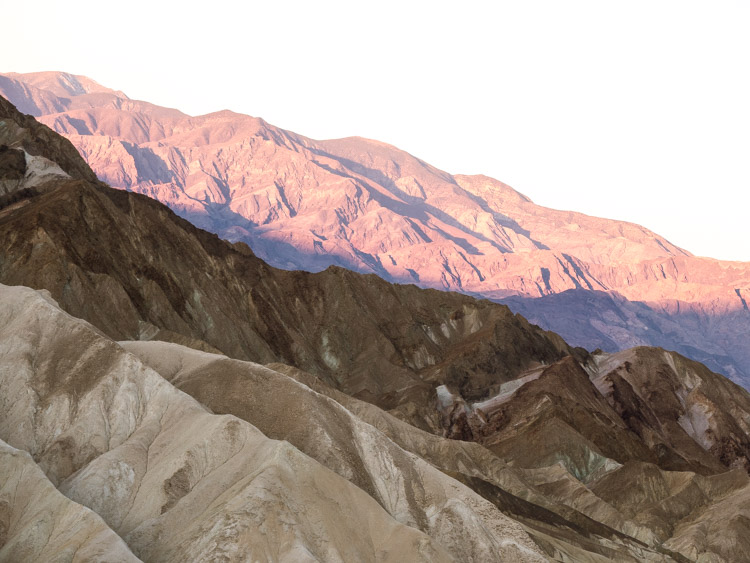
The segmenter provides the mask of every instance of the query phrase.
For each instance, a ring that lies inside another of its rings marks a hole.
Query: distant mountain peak
[[[334,266],[316,274],[271,268],[241,244],[233,245],[195,227],[153,199],[102,185],[69,142],[0,98],[0,181],[20,179],[27,154],[41,155],[59,169],[46,188],[0,196],[0,502],[0,561],[69,559],[117,561],[270,560],[397,561],[739,561],[750,551],[750,394],[698,363],[659,348],[643,347],[612,354],[577,349],[502,305],[465,295],[396,284]],[[356,162],[271,126],[256,134],[224,125],[218,130],[183,131],[185,145],[169,145],[173,168],[159,168],[159,142],[121,144],[145,176],[184,172],[186,193],[210,209],[209,197],[232,199],[233,182],[222,182],[222,163],[246,168],[248,151],[280,165],[265,195],[270,228],[305,214],[309,199],[292,188],[300,174],[316,177],[320,192],[337,176],[346,199],[333,204],[347,236],[354,238],[356,221],[413,220],[411,237],[440,230],[471,259],[492,248],[467,248],[470,220],[490,219],[472,207],[468,217],[448,215],[437,196],[469,197],[458,184],[396,174],[418,167],[407,153],[392,154],[390,170],[369,169],[372,177],[354,171]],[[495,209],[482,198],[476,204],[509,233],[528,237],[513,211],[547,212],[525,201]],[[666,261],[646,262],[650,274],[672,286],[692,259],[675,255]],[[534,259],[550,255],[584,282],[586,262],[555,249],[528,248]],[[323,229],[323,214],[314,233],[320,244],[339,238]],[[559,224],[588,226],[585,216],[562,214]],[[451,249],[446,240],[435,240],[438,253],[445,260]],[[178,117],[171,126],[178,130],[194,123]],[[617,327],[610,311],[602,311],[606,326]],[[371,243],[380,244],[392,225],[387,225]],[[626,236],[626,225],[602,225]],[[551,273],[539,270],[543,284],[552,285]],[[520,249],[501,255],[510,262]],[[406,251],[419,243],[401,240]]]
[[[697,258],[644,226],[543,207],[504,183],[482,175],[453,175],[385,142],[358,137],[317,141],[274,126],[261,119],[225,110],[191,118],[180,111],[118,97],[85,77],[54,73],[0,75],[0,93],[72,141],[100,178],[113,186],[143,193],[168,205],[185,219],[230,241],[248,243],[258,256],[281,268],[320,271],[333,264],[378,275],[390,281],[463,292],[497,300],[513,298],[531,319],[543,326],[555,328],[578,345],[615,351],[641,341],[674,349],[706,363],[713,369],[750,385],[750,355],[742,339],[750,324],[741,293],[750,286],[750,265]],[[625,299],[599,308],[601,293],[620,296]],[[54,94],[70,90],[93,92],[69,97]],[[589,292],[586,298],[571,298],[567,292]],[[545,305],[553,300],[566,305],[552,308]]]
[[[87,77],[82,75],[77,75],[60,71],[41,71],[43,72],[23,73],[6,73],[5,76],[21,80],[25,83],[50,92],[59,96],[79,96],[87,94],[102,93],[114,94],[127,99],[127,96],[121,91],[110,89]]]

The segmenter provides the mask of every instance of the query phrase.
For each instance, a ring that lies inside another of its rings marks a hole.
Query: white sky
[[[722,0],[704,1],[547,1],[381,2],[333,1],[166,2],[134,0],[120,3],[51,0],[7,3],[4,9],[0,71],[60,70],[85,75],[136,98],[198,114],[226,108],[261,117],[273,124],[318,139],[358,135],[389,142],[451,173],[482,173],[506,182],[542,205],[641,223],[693,253],[727,259],[750,260],[750,2]]]

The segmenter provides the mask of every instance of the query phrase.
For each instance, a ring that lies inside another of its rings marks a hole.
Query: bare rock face
[[[38,122],[32,116],[20,114],[14,106],[5,99],[0,96],[0,145],[4,145],[12,149],[18,149],[22,147],[25,152],[32,156],[41,157],[56,164],[64,173],[74,178],[96,182],[96,176],[81,158],[76,149],[69,141]]]
[[[286,560],[448,561],[452,559],[439,544],[417,530],[394,521],[369,495],[285,442],[272,441],[248,423],[231,416],[215,416],[88,325],[61,312],[54,303],[28,288],[1,286],[0,291],[0,378],[3,403],[0,416],[0,436],[10,444],[29,452],[55,486],[69,498],[96,511],[141,559],[153,561],[211,560],[216,558]],[[513,536],[521,545],[510,549],[519,560],[542,560],[519,526],[508,521],[509,537],[496,538],[497,545]]]
[[[439,430],[436,414],[430,406],[435,383],[457,385],[466,396],[474,399],[540,361],[553,362],[572,351],[560,338],[531,325],[503,306],[457,294],[421,290],[414,286],[394,286],[374,276],[363,276],[336,267],[317,274],[274,270],[257,258],[244,244],[232,245],[189,225],[157,202],[140,195],[112,190],[96,183],[70,178],[57,181],[55,189],[28,195],[0,210],[0,230],[3,242],[0,281],[48,290],[66,311],[90,322],[113,338],[168,340],[259,362],[282,361],[321,375],[336,388],[407,417],[424,429]]]
[[[732,559],[746,530],[741,499],[750,485],[744,469],[703,476],[690,472],[669,472],[647,462],[606,462],[584,475],[543,456],[529,464],[530,455],[545,448],[538,440],[529,449],[529,434],[521,431],[516,438],[526,443],[528,454],[505,461],[478,445],[429,435],[375,408],[334,390],[315,377],[278,364],[265,367],[162,342],[113,343],[89,325],[63,313],[47,295],[26,288],[0,286],[0,311],[0,438],[30,453],[39,466],[36,480],[95,511],[145,561],[266,558],[389,561],[410,560],[541,561],[544,557],[580,560],[686,560],[716,554]],[[82,558],[105,553],[108,560],[129,560],[130,553],[118,542],[107,544],[109,529],[100,521],[99,532],[79,532],[94,545],[78,547]],[[618,370],[623,359],[607,357],[594,362],[592,390]],[[674,377],[695,391],[710,374],[695,375],[676,364]],[[578,402],[605,413],[609,394],[585,396],[581,389]],[[700,532],[726,518],[728,509],[734,525],[708,538]],[[532,374],[521,377],[515,393],[550,376]],[[572,418],[571,430],[592,436],[588,421]],[[20,505],[27,511],[46,510],[36,496]],[[716,434],[721,435],[725,414],[714,412]],[[512,393],[505,401],[527,410],[526,404]],[[556,370],[575,370],[569,358],[558,363]],[[53,528],[66,521],[53,510],[50,516]],[[158,375],[125,350],[134,352],[159,371]],[[735,401],[732,412],[743,417],[744,403]],[[629,448],[612,443],[606,456]],[[708,393],[726,406],[721,390]],[[209,406],[214,415],[173,385]],[[26,552],[8,551],[27,561]],[[2,464],[6,481],[11,464]],[[43,489],[45,502],[56,497]],[[633,456],[649,455],[635,447]],[[547,439],[570,439],[560,433]],[[279,440],[266,438],[261,428]]]
[[[747,493],[750,452],[750,395],[739,386],[678,354],[654,348],[636,348],[612,355],[596,353],[584,367],[567,357],[551,366],[535,369],[500,387],[499,393],[479,402],[468,401],[447,387],[437,388],[438,399],[447,435],[476,440],[512,466],[529,487],[547,497],[635,539],[679,553],[690,560],[733,560],[732,551],[740,544],[719,532],[717,519],[728,518],[732,523],[731,537],[745,537],[750,531],[740,506]],[[494,498],[490,480],[463,479],[487,499]],[[551,510],[576,521],[558,507]]]
[[[0,492],[0,547],[22,560],[43,557],[44,543],[72,545],[75,553],[102,553],[151,561],[232,560],[490,561],[495,560],[641,561],[742,560],[750,533],[744,507],[750,484],[750,395],[727,379],[677,354],[643,347],[612,354],[575,349],[498,304],[457,294],[390,284],[377,277],[334,268],[318,273],[280,271],[268,266],[243,244],[230,244],[193,226],[150,198],[109,188],[74,171],[86,164],[60,142],[44,148],[47,159],[66,173],[49,178],[41,188],[15,190],[0,211],[0,280],[41,289],[0,286],[0,441],[29,454],[39,469],[18,475],[16,460],[0,466],[1,483],[17,483],[31,501]],[[28,121],[7,104],[3,121],[12,153],[5,166],[9,176],[26,177],[29,149],[54,132]],[[30,538],[25,519],[50,511],[53,532]],[[56,534],[69,509],[80,516],[79,523]],[[114,532],[128,544],[111,543]]]
[[[750,398],[746,392],[730,381],[713,373],[704,366],[674,353],[651,348],[636,348],[613,355],[594,356],[599,373],[592,381],[607,401],[636,433],[658,454],[662,466],[677,470],[689,469],[703,474],[724,471],[726,467],[750,470]],[[668,453],[671,448],[681,453],[677,459],[671,459]]]
[[[20,200],[26,195],[37,193],[50,183],[56,184],[58,180],[71,178],[57,164],[41,156],[34,156],[21,149],[14,149],[2,144],[0,148],[0,201],[3,207]]]
[[[750,317],[745,300],[750,283],[749,265],[695,257],[654,233],[637,225],[541,207],[503,183],[484,176],[450,175],[390,145],[359,138],[316,141],[277,128],[257,118],[226,111],[195,117],[127,98],[84,77],[55,73],[0,75],[0,93],[72,141],[99,177],[113,186],[143,193],[168,205],[181,216],[227,240],[247,242],[258,256],[277,267],[318,271],[334,265],[378,275],[390,281],[460,291],[497,300],[554,296],[567,291],[602,292],[619,302],[608,319],[597,318],[597,307],[591,306],[584,320],[576,320],[578,309],[567,299],[554,300],[554,313],[543,303],[524,300],[523,311],[532,321],[558,332],[577,345],[613,352],[639,344],[663,346],[680,351],[743,384],[750,385],[750,359],[742,340],[750,330]]]
[[[0,466],[2,470],[2,482],[0,486],[0,561],[45,561],[64,562],[109,561],[121,563],[134,563],[140,560],[133,555],[127,546],[104,522],[97,514],[67,498],[54,487],[27,452],[18,450],[0,440]]]
[[[599,354],[583,367],[570,356],[550,366],[536,368],[499,387],[495,393],[480,401],[468,401],[454,389],[444,386],[437,388],[438,404],[446,434],[463,439],[478,441],[502,458],[513,460],[514,465],[531,468],[561,463],[577,480],[587,483],[614,468],[632,461],[649,463],[669,471],[688,471],[704,475],[723,473],[732,469],[750,470],[750,396],[740,387],[697,363],[670,352],[652,348],[636,348],[613,355]]]
[[[176,386],[197,399],[217,414],[232,414],[251,423],[271,437],[286,440],[368,493],[396,520],[422,531],[443,545],[457,560],[468,559],[478,561],[518,557],[528,549],[535,550],[522,528],[487,501],[414,454],[401,448],[379,430],[361,420],[340,403],[277,371],[258,365],[161,342],[120,342],[125,349],[132,352]],[[421,438],[421,433],[412,427],[410,431]]]
[[[748,528],[750,493],[750,485],[746,485],[742,488],[724,496],[722,500],[714,504],[701,513],[692,515],[677,526],[674,537],[669,540],[668,547],[683,554],[687,557],[698,560],[702,557],[708,560],[712,557],[717,560],[741,560],[750,548]]]
[[[444,475],[449,475],[468,486],[508,516],[523,523],[531,538],[551,557],[578,560],[679,560],[718,555],[731,559],[733,533],[747,534],[740,502],[727,505],[736,494],[743,498],[750,483],[745,469],[730,469],[748,461],[746,452],[730,460],[718,450],[701,450],[699,437],[670,427],[669,401],[655,389],[672,388],[671,397],[683,397],[687,385],[697,395],[702,387],[722,408],[709,413],[717,436],[727,431],[747,437],[748,394],[702,366],[663,351],[644,349],[629,351],[631,379],[657,377],[652,370],[671,369],[671,378],[661,384],[642,381],[636,391],[644,396],[643,404],[625,419],[610,407],[611,394],[598,392],[628,359],[602,355],[590,364],[591,377],[569,359],[514,380],[515,388],[473,407],[487,423],[480,427],[486,447],[429,435],[375,408],[334,390],[314,376],[277,363],[265,367],[162,342],[125,342],[121,345],[214,412],[232,414],[250,422],[274,437],[286,440],[369,493],[396,519],[413,524],[429,535],[442,537],[445,546],[457,545],[442,516],[429,518],[423,511],[423,498],[440,514],[457,501],[476,507],[464,490],[454,489],[445,497]],[[701,526],[716,526],[719,518],[731,517],[734,529],[715,540],[697,534]],[[498,423],[499,402],[525,416]],[[451,520],[461,536],[473,526],[455,511]],[[650,418],[656,409],[662,411],[648,431],[634,422],[635,417]],[[549,411],[553,392],[568,398],[556,413]],[[702,472],[668,470],[677,458],[686,466],[691,463]],[[417,466],[418,474],[411,473],[415,455],[430,465]],[[471,552],[481,560],[487,554],[477,545]],[[377,479],[383,469],[393,476],[387,481]],[[499,523],[485,520],[484,526],[496,530]],[[725,506],[729,511],[722,516],[714,506]],[[278,411],[296,413],[280,420]],[[278,398],[271,404],[267,399],[268,393]],[[405,487],[394,495],[391,486]],[[533,381],[545,387],[531,390]],[[572,384],[571,379],[580,376],[580,383]]]

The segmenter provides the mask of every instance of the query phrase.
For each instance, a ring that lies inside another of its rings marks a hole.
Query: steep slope
[[[219,556],[215,539],[226,534],[266,558],[301,557],[305,550],[324,559],[428,558],[480,559],[500,547],[533,557],[529,537],[551,557],[560,560],[674,560],[730,554],[748,531],[741,512],[731,515],[732,528],[713,539],[700,536],[701,530],[717,528],[722,506],[738,508],[732,497],[746,495],[750,399],[742,389],[676,355],[646,348],[611,357],[574,349],[496,304],[460,295],[392,284],[335,267],[317,274],[279,271],[267,266],[242,244],[231,245],[188,224],[156,201],[86,180],[61,176],[41,190],[23,190],[0,211],[0,278],[47,288],[68,310],[92,320],[101,331],[118,338],[163,339],[271,364],[270,369],[162,343],[124,344],[165,376],[158,375],[87,324],[69,318],[33,291],[8,287],[0,316],[2,408],[0,438],[31,453],[53,483],[76,501],[95,509],[140,557],[161,560]],[[284,545],[281,553],[245,527],[248,510],[274,522],[294,522],[268,531]],[[345,509],[328,516],[339,493],[368,508],[354,517]],[[12,126],[21,119],[6,103],[2,120]],[[321,527],[301,506],[314,506],[326,521]],[[180,393],[166,379],[192,394],[215,415]],[[287,449],[268,441],[264,433],[293,443]],[[378,550],[390,537],[399,541],[396,550]],[[616,497],[621,487],[630,487],[635,494]],[[105,487],[103,500],[91,492]],[[12,146],[26,150],[21,137]],[[374,532],[357,536],[357,527]],[[475,440],[459,442],[439,435]]]
[[[123,541],[93,512],[63,496],[50,482],[28,453],[14,448],[0,440],[0,467],[2,471],[2,481],[0,485],[0,561],[37,561],[64,562],[108,561],[122,563],[133,563],[140,560],[133,555]]]
[[[312,376],[279,364],[264,367],[161,342],[126,342],[120,343],[171,382],[217,413],[233,414],[248,421],[275,438],[284,439],[364,489],[394,516],[424,523],[421,529],[434,536],[433,519],[423,513],[421,498],[430,498],[435,511],[440,505],[440,475],[435,468],[460,480],[495,504],[504,513],[525,524],[531,536],[553,557],[587,561],[600,556],[612,560],[679,559],[680,552],[694,559],[698,553],[732,553],[730,538],[750,531],[739,516],[733,532],[716,541],[695,540],[695,527],[685,525],[695,519],[707,526],[716,526],[721,514],[710,507],[728,503],[728,496],[745,495],[750,481],[745,470],[728,471],[713,458],[702,471],[716,475],[704,476],[684,471],[679,473],[634,459],[652,458],[662,465],[670,462],[666,454],[652,456],[647,439],[625,430],[639,411],[633,410],[629,419],[623,420],[604,403],[609,395],[591,397],[598,405],[595,411],[611,417],[599,432],[608,434],[603,442],[608,455],[631,457],[622,464],[588,451],[588,469],[568,452],[590,441],[570,437],[576,431],[591,435],[590,420],[573,419],[568,433],[552,432],[530,438],[520,422],[511,419],[504,427],[519,429],[512,437],[519,444],[512,456],[503,451],[511,466],[478,445],[432,436],[399,422],[380,410],[339,393]],[[694,385],[694,396],[704,389],[718,401],[726,392],[741,396],[721,399],[740,420],[748,418],[748,396],[724,379],[678,357],[662,353],[666,366],[679,362],[671,380]],[[620,358],[600,358],[601,377],[593,380],[598,385],[621,362]],[[663,396],[655,396],[639,413],[648,416],[653,408],[666,409]],[[430,462],[414,476],[407,451]],[[717,432],[733,427],[724,417],[727,412],[712,412]],[[641,349],[633,352],[657,365],[659,352]],[[692,452],[691,446],[675,439],[674,452]],[[652,373],[634,362],[629,369],[647,378]],[[389,468],[392,478],[385,483],[374,477],[383,473],[377,468]],[[530,412],[524,399],[512,398],[519,411]],[[296,416],[280,417],[280,412],[294,412]],[[403,488],[399,494],[393,494],[393,484]],[[665,543],[679,545],[679,549],[665,548]],[[747,431],[735,428],[734,433],[747,435]],[[461,492],[453,493],[454,500],[463,498]],[[667,451],[664,443],[652,449]],[[549,456],[550,444],[556,449],[555,455]],[[278,398],[272,403],[266,398],[271,394]],[[596,388],[583,376],[594,394]],[[289,375],[301,382],[296,383],[283,375]],[[407,486],[419,480],[420,487]],[[358,417],[373,426],[360,424]]]
[[[485,420],[505,395],[552,392],[568,403],[596,392],[574,360],[544,368],[571,353],[582,363],[589,359],[583,350],[572,350],[557,336],[534,327],[504,307],[457,294],[390,285],[377,278],[333,268],[317,274],[270,269],[242,245],[230,245],[183,222],[155,201],[81,180],[63,179],[51,190],[10,205],[0,213],[0,231],[5,244],[0,265],[1,281],[45,288],[71,313],[85,318],[113,337],[129,339],[167,339],[206,349],[218,349],[235,358],[264,362],[281,361],[312,372],[340,391],[372,402],[426,429],[476,439],[480,437],[461,416],[463,403],[487,403],[483,409]],[[584,409],[600,414],[611,408],[599,397]],[[610,425],[616,414],[612,411],[600,419]],[[6,107],[6,122],[13,123],[13,108]],[[441,409],[433,408],[437,392]],[[636,459],[654,461],[639,454]],[[720,401],[729,401],[730,391]]]
[[[653,348],[635,348],[613,355],[594,355],[585,370],[570,356],[548,367],[537,368],[501,386],[498,393],[482,401],[468,401],[447,387],[437,389],[444,423],[451,435],[480,442],[503,458],[512,459],[515,465],[529,468],[561,463],[580,481],[587,482],[618,465],[633,461],[649,462],[669,471],[687,471],[707,475],[722,473],[735,467],[750,472],[750,395],[740,387],[702,365],[672,353]],[[535,449],[529,450],[528,443],[535,443]]]
[[[18,202],[0,211],[0,230],[4,244],[0,274],[2,282],[48,289],[67,311],[87,319],[115,338],[157,338],[189,342],[202,341],[235,357],[264,361],[284,361],[325,375],[342,390],[366,398],[375,396],[386,409],[432,392],[433,382],[458,384],[469,397],[481,396],[485,389],[503,382],[537,361],[553,361],[570,350],[559,338],[533,327],[501,306],[455,294],[420,290],[412,286],[392,286],[377,278],[334,269],[314,275],[271,270],[244,248],[235,248],[191,227],[151,200],[69,180],[51,192]]]
[[[652,348],[636,348],[610,356],[596,357],[599,373],[592,381],[602,395],[617,412],[626,419],[628,426],[653,448],[658,450],[661,457],[666,458],[670,446],[680,450],[689,468],[701,472],[700,467],[719,469],[715,462],[750,471],[750,396],[735,384],[709,371],[705,366],[672,353]],[[676,465],[673,469],[685,469]]]
[[[116,191],[85,180],[61,180],[54,190],[29,196],[0,210],[0,239],[3,243],[0,265],[0,282],[47,289],[66,311],[89,321],[109,335],[119,339],[167,339],[221,351],[233,357],[264,362],[282,361],[322,375],[339,389],[391,409],[399,410],[422,427],[435,429],[439,426],[433,409],[428,408],[436,385],[447,383],[458,386],[467,397],[477,398],[535,363],[555,361],[572,350],[558,337],[532,326],[505,307],[457,294],[421,290],[413,286],[393,286],[377,278],[333,268],[315,275],[270,269],[244,245],[231,245],[189,225],[159,203],[139,195]],[[5,120],[12,124],[12,112],[6,111]]]
[[[431,514],[434,537],[448,540],[448,553],[439,541],[393,519],[367,494],[286,443],[269,439],[251,425],[232,416],[211,414],[88,325],[63,313],[47,298],[28,288],[0,286],[0,363],[3,407],[0,414],[0,438],[29,452],[50,479],[66,496],[96,511],[144,560],[163,561],[206,560],[215,558],[289,560],[445,561],[511,557],[519,560],[540,561],[541,557],[520,526],[499,513],[473,492],[443,476],[440,484],[433,475],[431,485],[443,487],[443,509]],[[398,498],[397,482],[388,482],[388,467],[381,466],[373,474],[392,498]],[[422,473],[430,468],[413,456],[405,462],[412,465],[410,486],[421,487]],[[421,498],[423,511],[439,498]],[[274,402],[273,391],[265,394],[265,401]],[[460,535],[450,531],[457,524]]]
[[[726,561],[741,560],[750,552],[750,545],[747,522],[750,518],[750,484],[743,488],[723,497],[721,501],[709,507],[697,515],[692,515],[679,523],[674,537],[667,542],[668,547],[697,560],[704,554],[712,554],[715,560],[721,558]]]
[[[286,440],[368,493],[396,519],[439,539],[445,546],[460,545],[472,560],[493,560],[503,549],[492,536],[512,536],[512,527],[496,514],[496,509],[467,488],[461,487],[444,473],[415,455],[418,450],[425,451],[424,443],[437,440],[440,448],[465,452],[463,445],[429,435],[406,425],[406,433],[423,446],[405,450],[375,427],[361,420],[343,405],[347,402],[331,398],[332,390],[327,387],[328,395],[318,393],[303,383],[270,368],[161,342],[120,342],[122,346],[158,372],[177,387],[194,397],[217,414],[232,414],[250,422],[271,437]],[[373,407],[380,416],[389,416]],[[289,366],[278,366],[284,372]],[[481,530],[489,530],[487,537]]]
[[[29,155],[43,158],[54,163],[61,168],[63,172],[73,178],[95,182],[97,177],[81,158],[77,150],[68,140],[52,131],[38,122],[31,116],[20,113],[6,100],[0,97],[0,110],[2,118],[7,118],[0,122],[0,145],[17,150],[22,148]]]
[[[460,291],[499,300],[514,296],[529,297],[552,296],[568,290],[607,292],[619,304],[612,312],[616,331],[606,320],[600,323],[594,306],[584,320],[573,323],[578,311],[569,299],[554,300],[555,314],[549,315],[545,304],[525,300],[523,310],[528,317],[581,346],[613,352],[637,344],[667,346],[702,361],[746,386],[750,385],[750,358],[742,344],[750,332],[750,314],[745,303],[750,281],[749,265],[695,257],[641,226],[540,207],[503,183],[483,176],[452,176],[388,144],[357,138],[318,142],[274,127],[260,119],[225,111],[197,117],[133,100],[84,78],[58,73],[39,73],[31,75],[8,74],[0,78],[0,92],[72,140],[100,178],[113,186],[143,193],[163,202],[196,225],[229,240],[247,242],[258,256],[277,267],[318,271],[332,265],[377,274],[387,280]],[[627,322],[644,310],[651,322]]]

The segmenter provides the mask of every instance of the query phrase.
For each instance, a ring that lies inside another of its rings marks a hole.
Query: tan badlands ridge
[[[70,139],[99,177],[112,186],[143,193],[161,201],[198,226],[231,241],[246,241],[257,255],[276,267],[317,271],[334,263],[361,272],[374,272],[387,280],[460,291],[499,300],[517,295],[512,306],[533,321],[558,332],[574,344],[613,351],[637,345],[659,345],[685,353],[745,385],[750,385],[750,316],[746,301],[750,285],[750,264],[695,257],[642,226],[541,207],[503,183],[484,176],[450,175],[390,145],[361,138],[316,141],[272,126],[261,119],[226,111],[196,117],[130,98],[84,77],[55,72],[0,75],[0,92],[20,108]],[[547,296],[538,303],[524,298]]]
[[[458,294],[402,286],[334,267],[318,274],[277,270],[260,261],[245,245],[228,243],[181,220],[159,202],[98,183],[71,144],[0,99],[0,222],[0,282],[0,309],[0,561],[64,560],[185,561],[223,560],[322,561],[742,561],[750,551],[750,394],[725,378],[673,352],[641,347],[610,355],[575,349],[497,304]]]

